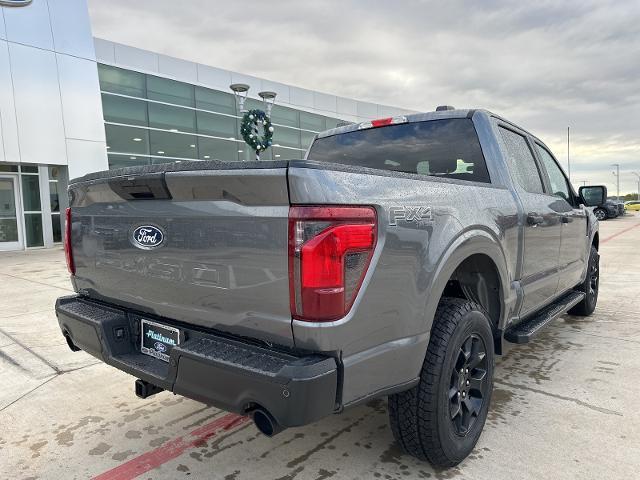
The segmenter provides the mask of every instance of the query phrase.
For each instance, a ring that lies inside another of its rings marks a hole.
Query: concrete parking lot
[[[550,325],[533,343],[510,349],[498,363],[492,407],[485,430],[474,453],[456,468],[439,472],[401,452],[395,444],[388,426],[386,400],[378,400],[306,427],[288,430],[271,439],[262,436],[248,420],[165,392],[143,401],[134,395],[133,378],[99,362],[84,352],[71,353],[59,332],[53,306],[56,297],[71,292],[62,249],[0,254],[0,478],[44,479],[99,478],[104,480],[200,478],[215,479],[393,479],[416,478],[503,479],[575,478],[586,479],[634,479],[640,475],[640,398],[637,377],[640,366],[640,256],[636,247],[640,242],[640,215],[630,215],[601,223],[601,290],[596,314],[587,318],[566,316]]]

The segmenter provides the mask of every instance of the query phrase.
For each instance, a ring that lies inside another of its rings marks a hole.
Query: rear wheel
[[[487,415],[493,386],[494,348],[492,330],[488,319],[477,304],[457,298],[444,298],[438,307],[431,332],[431,337],[421,372],[419,384],[410,390],[389,396],[389,409],[390,423],[395,439],[405,451],[436,466],[451,467],[462,461],[474,448],[482,431]]]
[[[599,221],[601,221],[606,220],[607,216],[607,214],[605,210],[601,208],[597,208],[594,210],[594,214]]]
[[[599,283],[599,256],[598,252],[594,246],[591,246],[590,253],[585,281],[575,289],[586,294],[583,300],[569,310],[569,314],[581,316],[587,316],[592,314],[596,307],[598,297]]]

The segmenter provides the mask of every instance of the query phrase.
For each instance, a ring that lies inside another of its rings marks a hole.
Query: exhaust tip
[[[271,437],[282,431],[283,429],[273,417],[270,413],[265,410],[261,409],[257,409],[252,412],[252,418],[257,429],[263,434],[268,437]]]
[[[76,346],[73,342],[69,333],[66,332],[63,334],[68,346],[69,347],[71,351],[76,352],[82,350]]]

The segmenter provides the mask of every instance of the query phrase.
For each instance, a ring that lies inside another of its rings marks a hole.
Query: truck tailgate
[[[72,224],[72,247],[76,270],[74,281],[77,290],[90,297],[191,324],[286,345],[293,345],[289,300],[287,246],[288,197],[286,165],[249,168],[245,165],[230,166],[223,169],[193,169],[177,167],[164,171],[151,168],[106,174],[72,183],[70,188]],[[138,227],[150,227],[156,238],[142,245],[135,241],[141,231]]]

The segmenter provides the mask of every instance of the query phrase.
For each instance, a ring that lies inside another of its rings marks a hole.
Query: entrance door
[[[20,222],[19,199],[17,185],[17,176],[9,175],[0,175],[0,251],[13,250],[21,250],[23,246],[22,231],[21,233]]]

